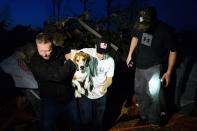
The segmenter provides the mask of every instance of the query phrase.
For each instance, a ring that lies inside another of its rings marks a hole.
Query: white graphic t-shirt
[[[91,57],[96,58],[97,62],[94,63],[97,64],[97,72],[95,73],[96,75],[92,77],[93,81],[93,87],[92,91],[89,92],[87,97],[91,99],[96,99],[101,97],[105,94],[101,94],[100,92],[104,87],[104,83],[107,77],[113,77],[114,73],[115,65],[113,58],[108,55],[105,55],[104,59],[103,60],[99,60],[96,55],[96,49],[94,48],[85,48],[80,51],[82,51],[89,54]]]

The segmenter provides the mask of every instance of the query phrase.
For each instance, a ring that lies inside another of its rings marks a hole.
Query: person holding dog
[[[106,105],[107,91],[108,87],[112,84],[112,80],[114,75],[115,64],[113,58],[107,54],[109,50],[109,46],[111,46],[105,41],[100,39],[96,41],[95,48],[84,48],[80,50],[90,55],[90,59],[89,63],[91,75],[92,82],[93,86],[89,89],[87,94],[82,95],[82,97],[78,98],[80,113],[82,128],[83,131],[102,131],[103,129],[103,121],[104,113]],[[72,50],[71,53],[72,55]]]
[[[144,7],[140,12],[133,32],[131,41],[130,48],[126,62],[128,67],[132,67],[134,63],[132,57],[135,49],[136,53],[136,60],[135,65],[136,63],[135,82],[135,94],[137,98],[137,102],[139,105],[139,113],[141,118],[138,125],[146,124],[150,124],[159,125],[160,123],[160,103],[159,98],[161,83],[165,88],[169,85],[171,77],[176,60],[176,54],[177,56],[175,43],[173,40],[172,29],[168,25],[161,21],[157,19],[157,10],[153,7]],[[168,67],[164,68],[164,66],[165,65]]]
[[[66,50],[61,47],[54,46],[52,42],[52,38],[49,34],[45,33],[39,33],[36,37],[36,43],[37,51],[32,57],[30,61],[30,68],[38,84],[39,93],[41,100],[41,114],[40,127],[42,131],[51,131],[54,129],[56,120],[59,116],[67,118],[72,131],[80,131],[80,122],[78,109],[76,101],[74,97],[74,89],[72,86],[72,77],[75,72],[76,68],[74,63],[70,60],[67,54],[70,50]]]

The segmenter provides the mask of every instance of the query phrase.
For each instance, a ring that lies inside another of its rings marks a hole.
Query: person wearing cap
[[[85,131],[102,131],[103,125],[103,118],[106,105],[107,91],[108,87],[112,84],[112,80],[114,75],[115,64],[113,58],[107,54],[109,51],[109,44],[105,41],[101,40],[97,40],[99,41],[96,41],[95,48],[84,48],[80,50],[90,55],[90,59],[89,66],[90,64],[93,85],[92,89],[89,91],[87,95],[82,95],[82,97],[78,99],[80,111],[80,115],[82,124],[82,129]]]
[[[135,64],[136,64],[135,81],[135,94],[137,97],[137,102],[139,106],[139,111],[141,119],[137,125],[146,124],[151,124],[160,125],[160,104],[159,97],[161,84],[165,87],[169,85],[171,77],[176,60],[176,54],[177,56],[175,43],[173,40],[173,33],[172,28],[160,20],[157,19],[157,10],[153,7],[146,7],[139,11],[139,16],[135,25],[134,30],[132,35],[130,47],[126,62],[128,67],[132,67],[134,63],[133,62],[133,55],[135,50],[136,55]]]

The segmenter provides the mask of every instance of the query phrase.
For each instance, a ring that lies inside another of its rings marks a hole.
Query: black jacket
[[[30,67],[33,73],[36,80],[37,80],[40,96],[42,98],[47,98],[59,100],[68,100],[74,98],[74,89],[72,86],[72,78],[75,72],[76,68],[74,64],[71,60],[65,60],[65,54],[68,53],[68,49],[66,52],[63,48],[54,46],[53,49],[52,55],[50,59],[48,60],[43,59],[37,52],[32,56],[30,63]]]

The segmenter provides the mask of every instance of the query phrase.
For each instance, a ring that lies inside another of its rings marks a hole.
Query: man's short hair
[[[52,37],[47,33],[39,33],[36,37],[36,42],[37,44],[42,43],[46,43],[51,42],[52,44]]]

